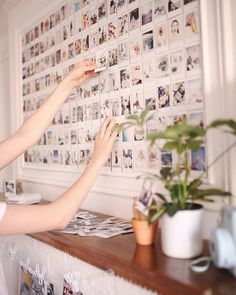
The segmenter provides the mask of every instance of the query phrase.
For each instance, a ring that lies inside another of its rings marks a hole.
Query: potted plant
[[[236,145],[236,141],[223,152],[195,178],[191,177],[190,156],[190,152],[195,153],[200,150],[205,141],[206,132],[210,129],[222,126],[226,126],[229,132],[236,136],[236,122],[232,120],[216,120],[206,127],[190,125],[185,121],[169,127],[162,131],[153,132],[147,135],[145,140],[149,142],[150,147],[162,143],[161,149],[165,151],[171,151],[175,153],[177,157],[176,164],[169,167],[162,168],[158,174],[150,173],[147,175],[164,183],[166,193],[155,192],[159,201],[152,208],[152,213],[149,217],[149,223],[155,223],[161,216],[161,232],[162,250],[166,255],[177,258],[189,258],[197,256],[201,254],[202,250],[201,226],[203,210],[202,205],[197,203],[198,200],[203,201],[212,201],[211,196],[229,196],[230,193],[217,188],[208,188],[204,187],[203,180],[204,176],[210,167],[214,165],[229,149]],[[148,110],[144,110],[138,115],[132,115],[128,116],[126,121],[118,126],[118,131],[135,126],[140,128],[144,128],[146,122],[152,117],[152,113]]]

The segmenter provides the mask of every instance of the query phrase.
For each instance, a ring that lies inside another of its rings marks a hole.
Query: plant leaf
[[[166,207],[164,206],[161,207],[161,208],[149,217],[149,224],[155,223],[165,212],[166,211]]]

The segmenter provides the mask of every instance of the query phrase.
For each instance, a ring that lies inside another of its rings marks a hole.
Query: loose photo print
[[[173,163],[173,156],[171,151],[161,151],[161,167],[163,168],[168,167],[172,167]]]
[[[3,183],[4,192],[4,196],[6,197],[16,195],[16,181],[14,180],[5,180]]]
[[[114,148],[112,151],[112,163],[111,161],[112,167],[112,171],[119,172],[121,172],[122,164],[122,153],[121,149],[117,148]]]
[[[94,72],[98,72],[103,71],[106,69],[108,60],[107,51],[106,47],[105,49],[97,52],[96,55],[96,70],[95,68]]]
[[[195,113],[190,113],[189,120],[189,124],[193,125],[194,126],[201,127],[199,128],[204,128],[204,121],[203,112],[193,112]]]
[[[125,89],[129,87],[130,87],[130,74],[128,66],[127,68],[124,68],[120,70],[120,85],[121,89]]]
[[[124,41],[126,42],[119,43],[118,46],[118,59],[119,65],[125,65],[129,63],[129,46],[128,41]]]
[[[190,42],[196,40],[198,40],[200,37],[200,27],[199,12],[198,10],[194,10],[187,13],[186,13],[185,17],[184,22],[185,38],[186,42]]]
[[[139,63],[133,64],[131,66],[131,84],[134,86],[142,84],[142,64],[140,61]]]
[[[77,291],[73,290],[71,285],[65,280],[67,279],[64,279],[63,288],[63,295],[69,295],[67,294],[74,295],[83,295],[81,291]]]
[[[134,171],[143,170],[147,168],[147,155],[146,148],[144,147],[136,147],[136,149],[134,151]]]
[[[169,17],[172,17],[173,16],[181,13],[182,4],[182,0],[169,0],[168,3],[168,11]]]
[[[108,23],[108,42],[116,41],[117,39],[117,23],[116,19],[114,19]]]
[[[133,170],[133,152],[132,148],[126,148],[124,149],[123,149],[122,166],[122,171],[125,172],[132,172]]]
[[[139,114],[144,108],[143,95],[142,88],[140,87],[141,88],[136,87],[136,88],[131,90],[131,112],[134,114]]]
[[[143,82],[146,83],[153,83],[155,81],[156,77],[156,72],[155,65],[153,61],[153,59],[145,59],[147,60],[143,60]]]
[[[110,68],[118,65],[118,51],[116,46],[112,48],[109,51],[108,61],[109,65]]]
[[[110,92],[115,92],[119,90],[120,86],[120,72],[118,71],[113,71],[115,72],[110,72],[109,77],[109,88]]]
[[[118,32],[118,36],[119,38],[124,36],[128,34],[128,14],[125,14],[119,17],[117,22]]]

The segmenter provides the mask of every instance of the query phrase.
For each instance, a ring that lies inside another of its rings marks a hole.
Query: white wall
[[[236,99],[234,93],[236,93],[235,87],[236,83],[236,77],[234,69],[235,59],[236,33],[233,28],[232,21],[236,15],[236,5],[235,1],[231,0],[222,1],[208,0],[207,5],[211,5],[215,7],[222,5],[222,9],[218,10],[223,12],[214,19],[216,23],[214,38],[217,46],[221,46],[218,53],[221,59],[222,67],[222,72],[218,72],[218,76],[222,77],[221,84],[217,86],[221,91],[224,95],[224,116],[230,116],[236,118]],[[122,196],[112,195],[112,193],[100,193],[97,191],[89,194],[83,205],[84,208],[94,210],[127,218],[132,217],[131,205],[132,201],[130,197],[125,198],[125,191]],[[9,96],[7,75],[8,71],[8,59],[6,56],[5,61],[0,63],[0,121],[1,126],[0,131],[0,139],[9,134],[9,116],[10,112],[9,103]],[[53,200],[62,193],[66,188],[61,186],[38,183],[28,181],[25,184],[26,191],[33,192],[41,192],[43,197],[49,200]],[[224,185],[233,191],[236,196],[236,182],[233,181],[236,174],[236,157],[233,156],[235,150],[228,159],[228,167],[226,170],[228,183]],[[24,10],[27,6],[27,14],[30,10],[33,16],[34,11],[38,11],[46,5],[47,1],[41,1],[37,3],[38,10],[34,6],[36,4],[28,0],[20,0],[14,10],[21,14],[22,19],[24,16]],[[204,237],[208,237],[211,230],[211,224],[215,225],[219,219],[218,210],[206,213],[209,227],[205,227]],[[205,42],[210,43],[211,37],[205,35]],[[4,170],[5,175],[0,178],[9,176],[10,170]],[[213,108],[212,112],[214,115],[214,101],[210,101],[209,104]],[[215,54],[214,50],[208,49],[209,56]],[[59,1],[54,0],[47,5],[51,6]],[[211,147],[210,153],[214,154],[215,149]],[[16,177],[16,168],[11,174]],[[218,104],[218,112],[223,110]],[[228,91],[222,92],[227,85]],[[0,42],[0,44],[6,44],[7,37],[4,42]],[[214,79],[210,74],[209,79]],[[229,55],[231,60],[226,59]],[[215,47],[215,52],[219,49]],[[130,191],[126,194],[130,196]],[[230,77],[228,73],[230,71]]]

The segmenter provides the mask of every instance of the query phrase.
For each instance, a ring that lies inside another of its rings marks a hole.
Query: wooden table
[[[112,269],[118,275],[124,278],[142,286],[156,291],[164,295],[194,295],[198,294],[207,295],[232,295],[236,294],[236,279],[226,270],[219,269],[211,265],[210,269],[203,273],[195,273],[188,268],[189,260],[185,259],[176,259],[170,258],[162,254],[160,247],[160,233],[159,231],[154,246],[139,246],[136,244],[134,234],[121,235],[113,238],[105,239],[97,237],[83,237],[52,232],[43,233],[31,234],[30,236],[38,240],[48,244],[69,254],[105,270]],[[204,255],[208,255],[208,244],[205,240],[204,247]]]

